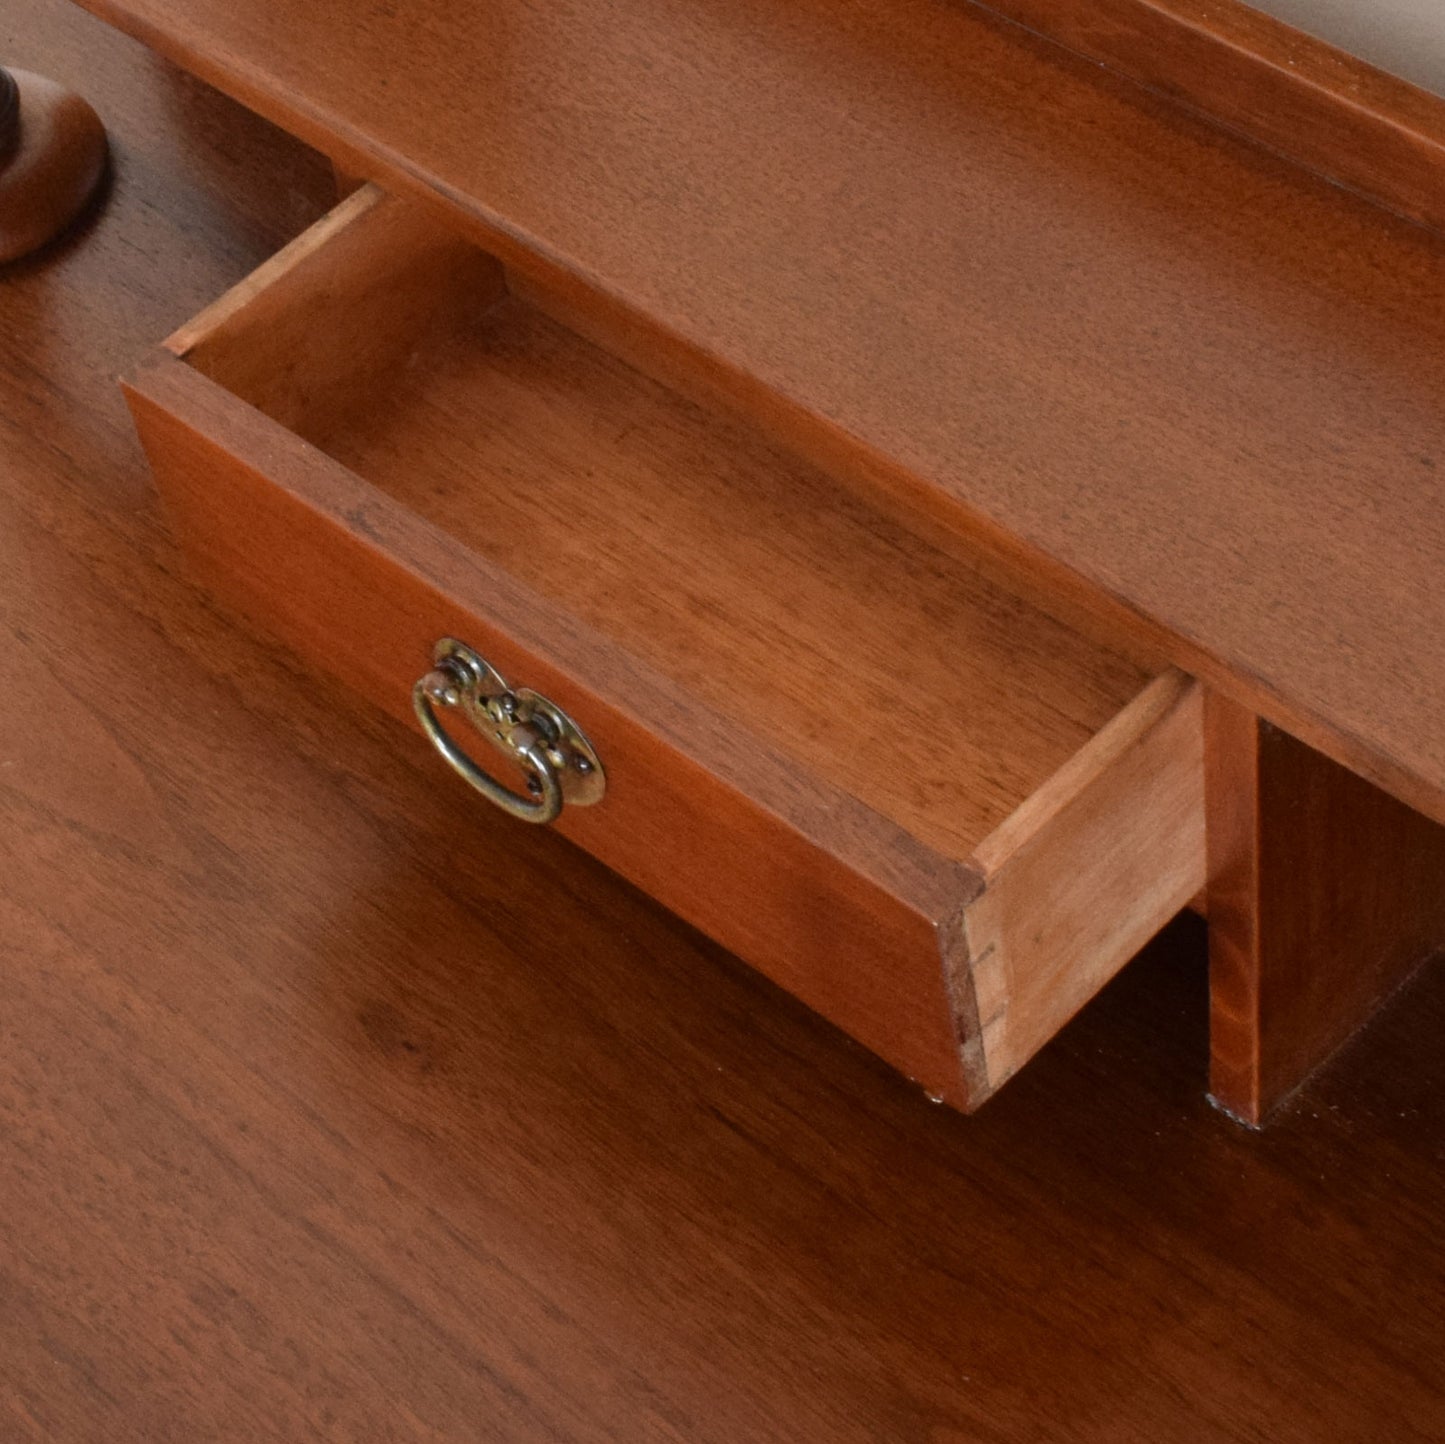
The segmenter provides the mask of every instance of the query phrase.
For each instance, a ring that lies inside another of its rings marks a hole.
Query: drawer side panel
[[[1130,958],[1201,891],[1205,876],[1202,695],[1200,685],[1177,671],[1159,677],[980,849],[973,860],[986,879],[983,892],[967,908],[962,962],[977,996],[983,1057],[989,1092],[1003,1084],[1128,962]]]

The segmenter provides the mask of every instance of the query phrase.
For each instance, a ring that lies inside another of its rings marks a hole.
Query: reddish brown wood
[[[722,397],[841,478],[885,489],[1104,613],[1116,631],[1145,633],[1180,665],[1422,809],[1445,820],[1445,667],[1433,641],[1445,636],[1441,467],[1445,457],[1445,304],[1438,239],[1221,133],[972,7],[921,0],[810,0],[660,7],[638,0],[361,7],[344,0],[288,7],[255,0],[91,0],[96,9],[323,148],[344,166],[431,199],[513,267],[569,298],[592,334],[686,387]]]
[[[113,376],[331,204],[329,167],[60,0],[8,0],[17,64],[82,74],[125,154],[112,199],[84,245],[0,283],[0,1320],[0,1436],[9,1444],[286,1440],[835,1444],[926,1441],[1427,1440],[1439,1434],[1445,1243],[1438,1221],[1445,1112],[1445,971],[1431,971],[1261,1136],[1224,1126],[1202,1103],[1203,929],[1172,930],[978,1116],[930,1106],[861,1050],[564,841],[437,795],[422,741],[234,625],[184,579]]]
[[[71,226],[90,201],[104,174],[107,150],[104,127],[90,105],[74,93],[45,78],[24,70],[0,71],[0,263],[12,261],[39,249]]]
[[[566,611],[527,589],[282,432],[179,362],[167,358],[133,378],[131,393],[138,426],[165,492],[170,517],[198,574],[224,601],[291,645],[311,664],[323,664],[401,720],[410,720],[411,683],[428,668],[432,645],[440,636],[457,636],[582,720],[610,775],[605,807],[565,811],[557,827],[669,906],[773,974],[794,992],[931,1090],[964,1107],[983,1081],[965,1078],[945,985],[938,930],[979,885],[955,863],[918,845],[899,829],[777,758],[634,662]],[[432,787],[459,791],[455,778],[438,766]]]
[[[509,291],[497,263],[436,226],[428,212],[373,191],[345,205],[166,341],[171,353],[343,464],[390,499],[620,646],[746,733],[946,854],[963,859],[1145,689],[1152,673],[1049,617],[760,439],[755,431],[695,407],[606,354]]]
[[[370,190],[354,197],[169,339],[169,354],[131,383],[138,426],[194,566],[222,597],[402,719],[437,637],[458,635],[577,718],[605,761],[608,795],[596,809],[563,812],[561,829],[948,1101],[973,1108],[1010,1077],[1189,899],[1204,877],[1198,690],[1177,674],[1155,681],[873,512],[839,498],[828,480],[646,380],[506,293],[496,262],[436,228],[428,212]]]
[[[1445,100],[1236,0],[981,0],[988,7],[1117,70],[1309,168],[1437,230],[1445,226]]]
[[[1372,1014],[1381,1001],[1445,944],[1445,830],[1227,699],[1209,695],[1206,701],[1206,788],[1208,815],[1212,1097],[1228,1112],[1255,1127]]]

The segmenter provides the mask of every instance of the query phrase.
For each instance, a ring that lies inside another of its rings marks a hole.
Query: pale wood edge
[[[994,1089],[990,1082],[981,1024],[978,992],[969,965],[969,945],[965,922],[966,903],[936,927],[942,983],[956,1042],[961,1088],[957,1096],[939,1094],[937,1101],[945,1101],[967,1113],[974,1113],[992,1094]],[[981,888],[983,882],[974,876],[972,900]]]
[[[180,335],[183,361],[286,427],[312,441],[323,441],[372,388],[386,385],[440,315],[452,322],[477,319],[506,295],[505,275],[497,259],[448,227],[438,226],[430,209],[368,186],[343,202],[226,295]]]
[[[386,200],[386,193],[373,184],[365,184],[340,201],[336,206],[204,309],[186,322],[161,343],[163,349],[181,360],[247,308],[258,296],[289,275],[300,265],[328,245],[332,240]]]
[[[1105,0],[978,0],[982,7],[1105,66],[1221,126],[1414,221],[1438,230],[1445,228],[1445,100],[1238,0]]]
[[[986,878],[997,876],[1012,855],[1030,844],[1087,790],[1133,749],[1197,687],[1190,677],[1172,667],[1157,677],[1028,798],[974,850],[970,862]]]
[[[984,878],[984,891],[965,909],[963,957],[975,996],[988,1089],[999,1088],[1204,887],[1205,873],[1202,688],[1189,678],[1172,671],[1157,679],[988,839],[971,860]]]

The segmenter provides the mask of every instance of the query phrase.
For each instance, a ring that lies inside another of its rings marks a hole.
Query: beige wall
[[[1445,96],[1445,0],[1248,0],[1253,5],[1397,75]]]

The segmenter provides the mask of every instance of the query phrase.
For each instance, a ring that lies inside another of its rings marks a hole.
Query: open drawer
[[[530,806],[522,774],[461,718],[432,664],[439,639],[460,638],[517,688],[534,688],[567,713],[596,751],[595,805],[564,804],[555,826],[944,1099],[970,1109],[998,1088],[1204,884],[1201,713],[1196,685],[1175,672],[1155,677],[1026,603],[734,420],[696,406],[579,337],[488,256],[439,227],[431,213],[366,187],[177,334],[126,386],[138,427],[189,560],[214,591],[320,666],[342,673],[388,711],[415,724],[414,683],[429,673],[431,713]],[[577,758],[522,706],[520,736],[552,751],[563,774]],[[489,720],[518,721],[513,695],[497,683]]]

